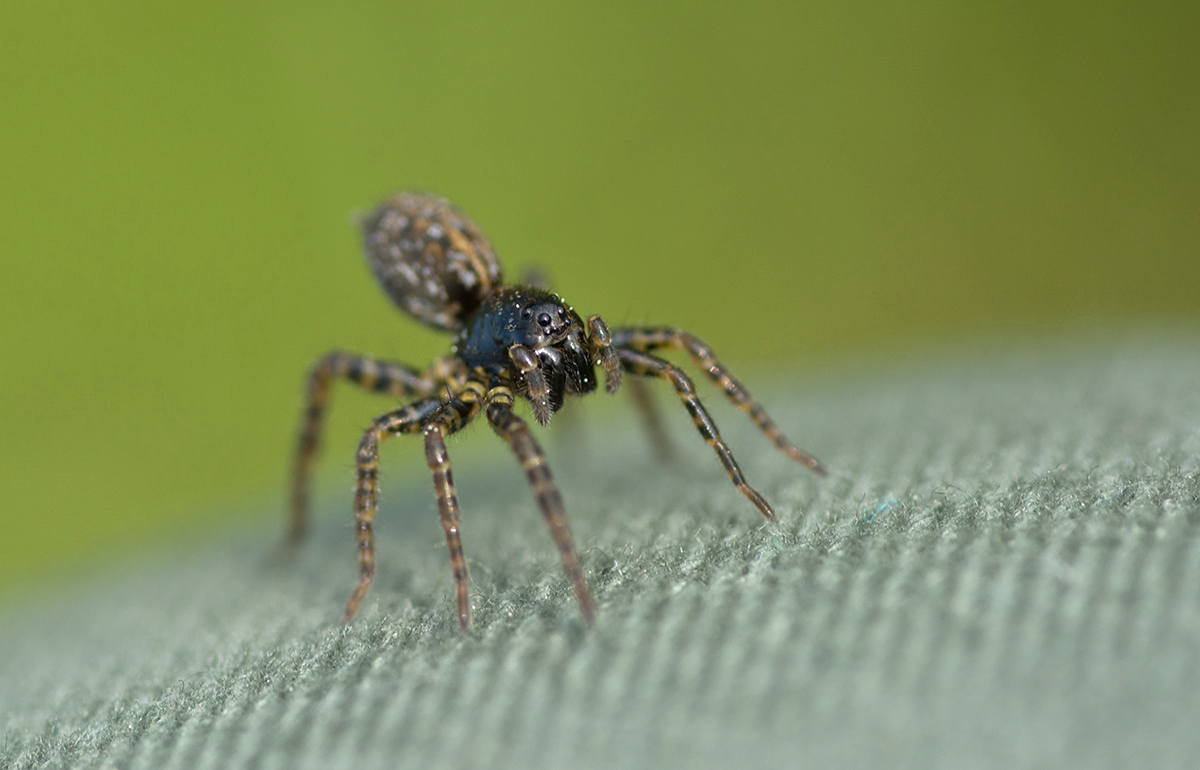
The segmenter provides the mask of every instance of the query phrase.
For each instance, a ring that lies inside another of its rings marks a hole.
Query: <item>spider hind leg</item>
[[[343,379],[358,385],[364,389],[396,398],[426,397],[432,395],[436,387],[432,371],[424,373],[400,363],[379,360],[342,351],[332,351],[313,364],[308,380],[305,409],[293,467],[289,526],[284,545],[285,550],[292,550],[306,535],[309,524],[309,496],[311,472],[319,449],[320,437],[333,379]]]

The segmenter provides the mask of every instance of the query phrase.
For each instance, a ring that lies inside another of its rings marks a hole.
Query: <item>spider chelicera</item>
[[[501,264],[482,230],[446,200],[424,193],[402,193],[386,200],[363,220],[364,246],[369,263],[379,283],[400,308],[422,322],[455,335],[451,355],[438,359],[426,370],[339,351],[331,352],[316,363],[308,380],[307,405],[295,461],[289,542],[297,543],[307,531],[309,482],[332,380],[338,378],[409,403],[376,418],[366,430],[357,450],[357,479],[354,501],[361,574],[341,620],[348,623],[358,610],[376,572],[372,523],[378,509],[378,445],[397,434],[422,434],[456,583],[458,619],[464,632],[469,626],[469,576],[460,538],[460,513],[444,439],[483,413],[494,430],[515,451],[553,536],[586,622],[593,623],[594,606],[566,520],[564,506],[541,449],[525,420],[513,411],[517,397],[530,401],[536,422],[547,424],[569,395],[585,395],[598,389],[597,366],[602,369],[607,393],[618,391],[624,374],[668,380],[703,438],[717,455],[733,484],[770,520],[777,520],[770,505],[750,486],[695,391],[692,380],[679,368],[651,353],[660,349],[685,351],[726,396],[782,451],[820,475],[826,472],[820,462],[791,443],[757,403],[700,339],[675,327],[632,327],[609,330],[598,314],[584,320],[555,294],[530,286],[503,284]],[[633,380],[635,398],[654,437],[658,421],[645,394]]]

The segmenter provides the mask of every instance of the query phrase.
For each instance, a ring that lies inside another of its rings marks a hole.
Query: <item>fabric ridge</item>
[[[269,562],[283,510],[258,515],[262,525],[157,557],[110,579],[0,617],[0,768],[241,768],[842,767],[1186,767],[1200,764],[1200,555],[1200,334],[1149,332],[1115,339],[1065,338],[873,368],[857,366],[791,387],[785,372],[745,380],[789,436],[827,463],[832,475],[819,479],[780,455],[712,388],[701,392],[750,480],[775,507],[782,523],[772,527],[737,493],[668,390],[655,391],[681,462],[659,465],[624,397],[584,418],[541,433],[598,605],[596,628],[585,628],[551,542],[515,461],[489,431],[463,438],[493,452],[467,452],[455,469],[472,580],[472,632],[459,634],[450,571],[424,467],[384,460],[378,534],[378,577],[352,626],[336,626],[356,570],[348,497],[322,496],[313,538],[288,566]]]

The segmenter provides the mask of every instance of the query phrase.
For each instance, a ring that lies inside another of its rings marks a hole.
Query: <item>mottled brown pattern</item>
[[[387,200],[363,220],[363,237],[367,259],[381,285],[401,309],[425,323],[450,332],[460,328],[462,321],[502,279],[502,266],[482,230],[446,200],[428,194],[402,193]]]

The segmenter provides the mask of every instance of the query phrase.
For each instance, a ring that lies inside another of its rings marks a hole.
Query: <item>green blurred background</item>
[[[694,330],[756,382],[783,365],[820,367],[845,354],[892,356],[914,347],[1006,334],[1040,334],[1066,324],[1125,325],[1144,319],[1196,319],[1200,308],[1200,27],[1193,4],[961,2],[700,4],[685,10],[664,4],[150,3],[10,1],[0,11],[0,260],[0,350],[0,595],[12,596],[161,540],[186,538],[255,509],[280,516],[304,370],[319,353],[336,346],[421,363],[446,350],[447,340],[400,317],[374,285],[361,258],[352,216],[393,190],[415,186],[447,195],[484,226],[513,276],[529,265],[545,265],[557,289],[583,313],[601,312],[611,324],[669,322]],[[347,489],[356,431],[382,404],[339,388],[322,489]]]

